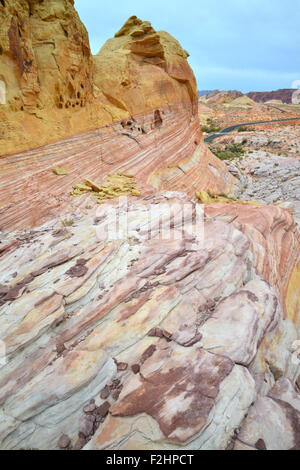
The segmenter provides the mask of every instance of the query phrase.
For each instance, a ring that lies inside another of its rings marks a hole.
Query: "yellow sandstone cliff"
[[[108,40],[97,55],[93,57],[90,50],[88,34],[75,9],[73,0],[49,0],[42,2],[35,0],[2,0],[0,4],[0,21],[1,25],[0,44],[0,116],[2,124],[0,139],[0,155],[31,149],[68,136],[98,128],[132,115],[141,113],[171,103],[192,102],[196,113],[197,101],[197,89],[195,77],[186,59],[188,55],[174,38],[165,32],[156,32],[148,22],[143,22],[135,17],[131,17],[113,39]]]
[[[0,118],[3,124],[0,136],[1,180],[6,190],[0,197],[1,230],[25,225],[33,226],[64,210],[68,211],[70,200],[68,189],[85,178],[91,179],[102,185],[106,180],[107,174],[115,171],[128,172],[135,176],[138,184],[151,190],[158,189],[183,190],[194,196],[195,191],[210,189],[217,194],[233,192],[237,183],[224,164],[213,155],[204,144],[198,118],[198,97],[196,80],[187,60],[188,54],[172,36],[165,32],[156,32],[150,24],[132,16],[114,36],[107,41],[96,56],[92,56],[87,32],[74,8],[73,0],[49,0],[41,2],[30,0],[3,0],[0,4],[1,36],[0,74],[1,92]],[[52,170],[55,166],[66,168],[63,184]],[[19,184],[16,191],[15,180]]]

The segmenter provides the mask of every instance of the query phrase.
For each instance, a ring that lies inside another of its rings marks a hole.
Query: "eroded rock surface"
[[[2,418],[0,430],[1,448],[166,449],[219,449],[261,446],[263,440],[267,448],[297,448],[296,427],[299,397],[297,386],[300,370],[293,348],[298,337],[299,313],[295,309],[293,317],[285,314],[288,280],[295,268],[299,244],[290,213],[278,207],[255,207],[256,214],[245,218],[245,206],[238,204],[213,204],[206,207],[196,203],[187,195],[177,192],[164,192],[137,200],[110,202],[95,209],[78,208],[70,225],[64,228],[58,218],[30,231],[18,231],[6,236],[1,242],[0,273],[1,290],[0,331],[6,354],[1,363],[0,401]],[[290,431],[283,440],[269,432],[267,423],[260,425],[262,401],[271,406],[269,415]],[[288,272],[282,263],[272,264],[272,249],[280,245],[284,251],[287,244],[294,247]],[[274,282],[274,269],[280,278]],[[260,215],[266,225],[259,225]]]
[[[91,57],[88,35],[73,6],[73,2],[66,0],[50,0],[42,3],[24,0],[7,1],[4,8],[0,1],[0,15],[3,32],[0,57],[1,71],[0,80],[4,81],[7,98],[5,105],[1,105],[0,116],[4,126],[0,139],[0,152],[6,156],[0,158],[1,173],[0,182],[3,187],[0,198],[1,231],[34,227],[72,210],[72,200],[69,195],[73,185],[87,178],[103,185],[109,173],[118,171],[134,174],[138,186],[143,187],[145,191],[159,189],[183,190],[191,194],[200,189],[210,189],[216,193],[234,194],[238,188],[238,183],[223,163],[214,156],[203,143],[197,112],[198,101],[196,80],[187,60],[188,54],[172,36],[165,32],[156,32],[150,24],[132,16],[115,36],[107,42],[95,57]],[[55,168],[63,168],[63,174],[55,172]],[[13,28],[13,44],[9,41]],[[50,145],[40,146],[49,142],[56,142]]]
[[[137,116],[134,126],[132,121],[129,129],[125,132],[121,123],[86,134],[76,136],[36,150],[4,157],[0,162],[1,170],[0,182],[3,186],[0,196],[0,230],[5,231],[20,228],[34,227],[54,217],[71,212],[81,202],[70,197],[73,186],[86,178],[94,181],[101,185],[107,181],[107,174],[119,172],[134,174],[137,188],[141,189],[143,194],[160,189],[174,189],[186,191],[193,196],[198,189],[210,188],[217,193],[235,193],[239,186],[238,182],[228,171],[225,164],[216,158],[202,142],[198,121],[192,115],[192,107],[191,102],[188,108],[181,104],[161,108],[164,123],[158,128],[154,126],[155,117],[153,111]],[[68,168],[68,175],[58,176],[52,171],[55,166]],[[141,125],[147,133],[141,132]]]
[[[290,206],[237,203],[227,197],[238,193],[248,179],[287,178],[298,163],[294,154],[275,162],[248,160],[248,169],[227,166],[213,155],[204,144],[198,120],[196,81],[187,61],[188,54],[168,33],[155,31],[151,24],[132,16],[95,57],[91,56],[87,34],[70,0],[28,1],[0,1],[1,36],[0,41],[0,117],[5,126],[0,138],[1,161],[0,324],[0,449],[299,449],[299,402],[300,380],[299,341],[299,236]],[[103,183],[117,178],[123,174],[123,193],[131,197],[105,202],[108,189]],[[254,139],[249,145],[277,150],[278,140]],[[194,195],[216,195],[209,199],[228,202],[202,205],[195,202]],[[82,191],[82,181],[103,196],[100,201]],[[261,194],[262,203],[278,201],[266,188]],[[296,137],[289,147],[292,153],[299,148]],[[279,186],[284,197],[287,186]]]
[[[2,155],[39,147],[79,133],[83,133],[122,121],[124,125],[122,132],[132,138],[138,139],[139,134],[146,131],[141,120],[136,127],[138,136],[133,133],[135,115],[147,114],[150,110],[155,114],[153,126],[159,128],[165,119],[163,107],[170,105],[180,105],[188,112],[192,107],[192,117],[197,115],[198,98],[196,80],[187,60],[188,54],[172,36],[165,32],[156,32],[151,24],[132,16],[113,39],[108,40],[96,56],[91,55],[88,34],[75,9],[73,0],[49,0],[42,2],[31,0],[6,0],[0,3],[1,36],[0,41],[0,96],[1,106],[0,115],[3,127],[0,137],[0,151]]]
[[[300,173],[299,142],[299,125],[293,128],[289,126],[285,129],[242,133],[241,135],[228,136],[220,139],[218,143],[239,144],[243,144],[247,150],[246,155],[239,160],[234,160],[226,163],[228,170],[240,180],[242,190],[241,199],[253,199],[264,204],[279,204],[290,211],[299,225],[300,221]]]

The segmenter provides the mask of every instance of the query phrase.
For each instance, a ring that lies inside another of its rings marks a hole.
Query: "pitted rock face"
[[[52,0],[44,2],[21,0],[14,1],[6,0],[4,6],[0,6],[1,27],[2,31],[0,45],[2,52],[0,59],[1,71],[9,84],[7,92],[7,100],[9,107],[13,110],[24,110],[31,113],[35,113],[40,109],[51,107],[76,107],[85,106],[92,96],[92,83],[91,76],[92,60],[87,32],[81,22],[71,2],[67,0]],[[11,67],[8,56],[15,62],[15,68]]]
[[[196,117],[198,102],[196,80],[186,59],[188,55],[174,38],[165,32],[156,32],[149,22],[144,22],[135,17],[130,18],[112,40],[108,40],[99,53],[93,57],[90,50],[88,34],[74,7],[74,2],[67,0],[48,0],[44,2],[24,0],[6,0],[4,5],[0,2],[1,35],[0,40],[0,79],[6,86],[6,96],[0,102],[7,105],[0,108],[1,120],[7,123],[4,128],[4,139],[0,138],[0,149],[3,154],[34,148],[59,139],[101,127],[148,112],[154,112],[169,104],[182,105],[187,113]]]

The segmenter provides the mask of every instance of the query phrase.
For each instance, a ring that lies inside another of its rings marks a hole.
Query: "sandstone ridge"
[[[246,170],[254,177],[274,174],[286,177],[287,187],[297,183],[295,161],[292,180],[285,167],[292,161],[284,157],[271,163],[248,158],[248,167],[218,159],[204,143],[199,123],[196,80],[187,60],[188,54],[173,37],[134,16],[92,57],[87,33],[70,0],[0,0],[1,39],[0,45],[0,117],[5,124],[0,138],[1,164],[0,225],[0,449],[160,449],[171,450],[218,449],[299,449],[300,393],[299,329],[300,241],[291,203],[266,204],[267,190],[262,191],[263,201],[238,200],[246,183]],[[238,97],[234,91],[219,100],[223,103]]]
[[[4,7],[0,2],[0,14],[5,26],[1,46],[0,64],[4,66],[7,99],[6,104],[0,106],[4,127],[0,140],[0,151],[6,155],[1,158],[1,181],[5,188],[0,197],[1,230],[23,227],[32,227],[68,210],[72,202],[69,195],[73,185],[85,179],[92,179],[101,185],[111,171],[131,172],[146,189],[178,189],[193,194],[198,190],[209,188],[216,193],[235,193],[238,184],[224,165],[204,145],[197,114],[198,104],[196,80],[187,60],[188,54],[172,36],[165,32],[156,32],[150,24],[132,16],[113,38],[107,41],[96,56],[92,57],[87,33],[70,0],[51,0],[42,3],[19,0],[18,10],[12,1],[7,0]],[[69,170],[61,180],[53,173],[52,168],[61,166]],[[49,146],[40,145],[53,140]]]
[[[64,228],[60,219],[55,219],[34,230],[13,232],[2,241],[0,259],[0,337],[6,346],[6,361],[1,363],[0,398],[0,448],[5,449],[31,448],[46,449],[68,448],[107,449],[198,449],[255,448],[260,439],[268,449],[300,449],[297,428],[300,416],[299,390],[300,382],[300,366],[293,351],[300,323],[299,311],[295,308],[285,313],[286,285],[292,272],[296,273],[299,241],[291,214],[278,207],[253,207],[249,214],[247,206],[237,204],[201,206],[181,192],[162,192],[150,197],[116,205],[109,201],[98,209],[80,210]],[[294,295],[299,295],[299,283],[295,280]],[[151,211],[151,219],[146,218],[147,210]],[[129,225],[124,226],[124,214]],[[123,236],[116,236],[121,228]],[[274,250],[281,253],[274,258]]]
[[[166,104],[179,102],[192,104],[194,116],[197,111],[197,87],[194,75],[187,61],[188,54],[172,36],[165,32],[156,32],[149,22],[144,22],[133,16],[125,24],[115,36],[115,38],[108,40],[101,50],[94,58],[94,83],[112,103],[127,111],[131,114],[140,113]]]
[[[170,103],[191,103],[193,115],[197,114],[197,89],[195,77],[186,59],[188,55],[174,38],[164,32],[156,32],[150,24],[132,16],[113,39],[108,40],[96,56],[91,55],[88,34],[73,5],[73,0],[50,0],[43,2],[24,0],[0,2],[1,35],[0,40],[0,67],[1,99],[0,116],[4,126],[0,139],[0,151],[2,155],[30,149],[82,132],[105,126],[134,114],[140,114]]]

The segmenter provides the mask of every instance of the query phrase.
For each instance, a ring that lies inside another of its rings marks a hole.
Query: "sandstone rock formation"
[[[0,151],[14,153],[1,159],[1,182],[6,186],[0,197],[1,229],[33,226],[70,208],[69,193],[73,185],[86,178],[103,183],[110,171],[131,172],[145,188],[183,189],[192,194],[198,189],[211,189],[217,193],[235,193],[238,184],[227,170],[225,165],[213,156],[203,144],[197,113],[198,102],[196,80],[187,60],[188,55],[168,33],[155,31],[149,23],[132,16],[113,39],[108,40],[96,57],[91,56],[87,34],[70,0],[50,0],[44,3],[21,0],[18,5],[9,0],[0,9],[4,26],[1,61],[4,65],[2,77],[7,85],[7,103],[0,108],[5,124]],[[77,136],[25,153],[15,154],[16,149],[36,147],[48,139],[57,141],[59,137],[73,134]],[[55,166],[66,168],[68,172],[63,181],[54,175],[52,170]],[[79,135],[77,134],[91,128],[102,129]]]
[[[73,6],[73,0],[50,0],[43,2],[36,0],[6,0],[0,3],[0,20],[1,24],[0,47],[0,78],[4,84],[6,105],[0,107],[1,119],[5,126],[0,141],[0,150],[2,154],[15,151],[19,148],[33,147],[71,131],[67,121],[76,121],[78,117],[72,118],[70,113],[63,112],[68,107],[75,111],[85,107],[93,99],[92,64],[92,57],[89,46],[88,34]],[[62,129],[62,122],[67,120],[65,130]]]
[[[182,49],[179,43],[166,32],[156,32],[149,22],[144,22],[133,16],[125,24],[113,39],[108,40],[101,50],[94,58],[94,83],[114,105],[127,111],[132,115],[137,114],[169,104],[185,103],[192,106],[192,115],[196,115],[198,98],[196,81],[193,73],[187,62],[188,53]],[[158,109],[155,125],[160,126],[162,118]]]
[[[18,91],[25,109],[19,112],[24,132],[14,128],[18,120],[18,112],[12,110],[11,98],[4,108],[8,108],[15,136],[4,132],[4,144],[8,151],[10,137],[14,146],[26,135],[26,139],[36,143],[42,138],[49,135],[48,130],[36,128],[36,121],[50,126],[50,133],[62,125],[65,133],[70,132],[74,125],[78,134],[84,125],[90,127],[89,112],[99,125],[118,120],[107,127],[60,141],[54,144],[24,153],[10,155],[1,160],[1,181],[6,186],[0,197],[1,230],[23,227],[32,227],[68,210],[71,204],[69,193],[73,185],[85,178],[93,180],[100,184],[106,180],[108,173],[118,171],[132,173],[137,179],[137,183],[147,189],[182,189],[193,195],[196,190],[209,188],[217,193],[234,193],[237,189],[237,183],[225,166],[204,146],[197,116],[197,89],[194,75],[186,59],[188,55],[174,38],[164,32],[156,33],[148,22],[143,22],[135,17],[129,19],[115,37],[107,42],[95,58],[91,58],[85,28],[75,25],[81,24],[70,2],[63,0],[56,0],[46,13],[44,4],[35,4],[30,7],[26,4],[31,37],[44,31],[60,29],[55,50],[49,44],[36,46],[44,51],[44,62],[37,63],[37,71],[45,72],[53,87],[48,87],[46,78],[40,82],[40,91],[33,95],[35,100],[39,101],[47,119],[40,121],[24,101],[21,83],[24,78],[19,72],[20,85]],[[70,55],[81,72],[75,73],[74,63],[47,70],[50,53],[52,64],[56,55]],[[71,31],[80,30],[82,56],[70,54],[66,48],[72,49],[77,36],[72,34],[65,35],[62,26],[66,21]],[[75,103],[66,98],[66,91],[56,92],[66,85],[75,90]],[[63,167],[69,171],[62,181],[51,171],[55,167]],[[31,126],[27,127],[27,118],[35,127],[34,136]],[[8,18],[11,9],[9,2],[5,11]],[[85,75],[86,85],[80,80],[81,73]],[[76,103],[81,95],[83,108]],[[79,91],[83,83],[86,96]],[[1,56],[7,62],[8,53]],[[58,9],[58,5],[67,8],[63,11]],[[33,32],[37,22],[38,33]],[[58,121],[54,126],[52,118]],[[72,80],[72,70],[76,79]],[[90,91],[93,84],[93,97]]]
[[[221,160],[217,159],[204,144],[199,126],[197,86],[184,50],[168,33],[155,31],[150,24],[132,16],[95,57],[91,56],[86,32],[75,11],[72,0],[20,1],[0,0],[1,35],[0,40],[0,101],[0,117],[6,122],[2,138],[0,215],[0,449],[299,449],[300,386],[299,335],[300,324],[299,233],[291,213],[282,207],[233,201],[226,196],[239,192],[240,183]],[[206,189],[218,196],[209,199],[226,203],[199,204],[194,195],[204,196]],[[117,195],[121,184],[123,199],[105,199]],[[36,148],[47,141],[54,143]]]
[[[59,218],[33,230],[10,233],[1,243],[0,274],[1,289],[0,336],[6,347],[6,361],[2,360],[0,389],[1,417],[0,440],[2,449],[25,448],[55,449],[59,447],[97,449],[198,449],[253,448],[261,438],[268,449],[298,447],[296,423],[299,418],[299,397],[295,389],[300,372],[299,361],[294,361],[292,345],[296,341],[300,320],[299,312],[285,314],[286,286],[295,265],[299,244],[292,217],[280,207],[251,207],[237,204],[201,206],[183,193],[165,192],[134,201],[109,202],[96,209],[79,209],[67,226],[63,227]],[[279,430],[269,429],[267,420],[262,424],[262,411],[279,424]],[[274,254],[280,248],[282,255]]]
[[[95,57],[91,56],[88,35],[73,6],[73,0],[49,0],[42,2],[35,0],[6,0],[0,7],[1,32],[0,41],[0,56],[1,104],[1,119],[5,124],[0,140],[0,151],[2,155],[56,141],[60,138],[101,127],[134,115],[157,109],[155,125],[159,127],[161,117],[159,107],[172,104],[184,104],[192,106],[192,115],[197,114],[197,88],[194,75],[186,59],[188,55],[174,38],[164,32],[156,32],[148,22],[143,22],[135,17],[130,18],[114,39],[109,40]]]
[[[142,194],[163,188],[184,190],[193,196],[197,190],[210,188],[217,193],[231,193],[238,189],[238,183],[228,171],[225,164],[214,156],[202,141],[197,118],[191,120],[191,114],[182,106],[171,105],[162,110],[162,125],[158,127],[154,126],[154,112],[151,111],[122,124],[118,123],[113,126],[70,138],[52,145],[35,150],[5,157],[0,163],[2,169],[0,179],[4,189],[0,194],[0,231],[6,231],[15,228],[28,228],[36,226],[58,215],[62,215],[76,209],[78,202],[70,197],[73,185],[80,182],[85,178],[95,181],[100,184],[105,183],[108,174],[118,172],[129,173],[135,176],[138,189],[142,189]],[[54,165],[68,169],[68,175],[58,176],[53,173]]]
[[[24,110],[34,114],[40,109],[55,107],[59,108],[78,107],[83,106],[92,98],[92,78],[91,74],[92,60],[87,32],[80,20],[73,7],[74,2],[57,0],[42,2],[35,0],[20,0],[14,1],[8,0],[2,3],[0,11],[1,19],[1,74],[6,83],[7,89],[7,102],[14,111]]]

